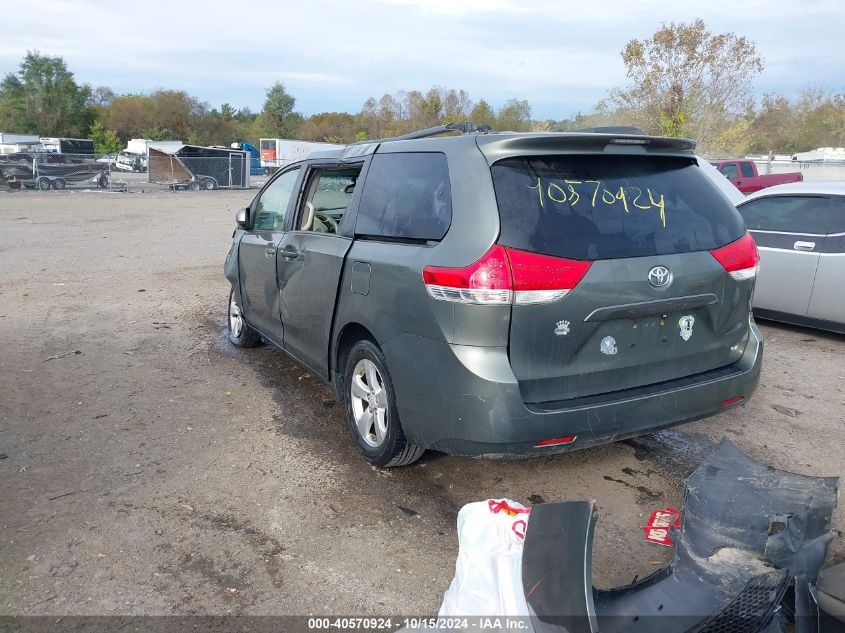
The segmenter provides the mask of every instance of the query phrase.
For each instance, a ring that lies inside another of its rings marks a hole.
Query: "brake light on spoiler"
[[[551,303],[562,299],[582,280],[593,262],[560,258],[494,245],[478,261],[465,267],[453,268],[427,266],[423,271],[423,278],[428,294],[437,300],[471,304],[494,305],[510,304],[521,305]]]
[[[750,233],[746,232],[744,236],[737,240],[720,248],[710,251],[713,256],[735,280],[740,281],[754,278],[758,274],[760,257],[755,243]]]

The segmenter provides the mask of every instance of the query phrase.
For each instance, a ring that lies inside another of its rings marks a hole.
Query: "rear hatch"
[[[628,154],[616,153],[521,155],[496,160],[491,169],[501,221],[501,232],[497,247],[508,259],[514,288],[508,348],[511,364],[526,403],[544,404],[612,393],[700,374],[738,361],[748,339],[750,302],[757,262],[756,250],[737,211],[699,167],[692,155],[655,155],[641,152]]]

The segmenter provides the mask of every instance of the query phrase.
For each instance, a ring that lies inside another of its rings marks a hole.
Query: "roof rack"
[[[379,139],[371,139],[357,142],[356,144],[379,143],[393,141],[419,139],[426,138],[449,132],[459,132],[462,134],[480,133],[485,134],[491,132],[492,128],[488,125],[483,125],[477,126],[471,122],[467,121],[465,122],[447,124],[424,129],[398,136]]]

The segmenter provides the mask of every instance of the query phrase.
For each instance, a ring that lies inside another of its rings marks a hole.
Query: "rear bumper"
[[[763,338],[752,319],[748,344],[740,360],[728,367],[686,378],[600,396],[538,405],[525,405],[509,363],[506,348],[450,345],[410,334],[401,335],[383,345],[396,393],[397,405],[405,434],[411,442],[428,448],[456,454],[475,456],[518,457],[574,450],[644,434],[654,430],[710,416],[725,410],[724,401],[740,397],[747,401],[758,385],[762,362]],[[553,447],[534,447],[538,441],[576,435],[574,443]]]

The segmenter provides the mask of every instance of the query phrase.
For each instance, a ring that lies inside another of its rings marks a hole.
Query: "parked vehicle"
[[[224,272],[230,283],[228,334],[233,345],[247,347],[269,340],[330,384],[344,404],[350,432],[367,460],[382,467],[413,463],[427,448],[465,455],[517,456],[588,447],[717,413],[750,397],[759,380],[763,339],[749,312],[759,256],[739,213],[698,165],[691,141],[625,133],[471,134],[436,137],[458,127],[453,125],[315,154],[284,168],[265,185],[247,209],[240,210]]]
[[[95,152],[94,144],[91,139],[55,138],[41,138],[41,143],[45,151],[51,153],[67,154],[81,156],[94,156]]]
[[[227,147],[204,147],[167,142],[150,144],[148,151],[149,164],[148,169],[148,182],[158,182],[166,184],[175,189],[210,190],[221,188],[249,188],[249,157],[248,152]]]
[[[845,148],[841,147],[821,147],[814,150],[796,153],[791,156],[791,160],[795,162],[841,162],[845,161]]]
[[[776,186],[750,196],[737,206],[760,249],[762,270],[754,296],[754,313],[766,318],[845,333],[845,223],[845,182],[809,182]]]
[[[0,133],[0,156],[25,152],[34,152],[42,149],[40,138],[36,135]]]
[[[262,165],[259,149],[245,141],[236,141],[231,144],[231,148],[245,151],[249,153],[250,161],[250,175],[265,175],[270,173],[270,169]]]
[[[69,184],[91,181],[101,188],[109,187],[108,163],[99,162],[92,156],[81,156],[73,154],[38,153],[21,153],[14,156],[14,160],[9,160],[9,156],[0,161],[0,175],[12,189],[16,189],[22,186],[44,190],[52,188],[58,190],[63,189]]]
[[[118,154],[115,164],[115,168],[122,171],[127,171],[139,173],[144,173],[148,171],[148,153],[150,148],[166,151],[177,150],[184,145],[181,141],[174,140],[160,141],[154,141],[147,139],[130,139],[127,144],[127,147]]]
[[[780,184],[803,181],[803,174],[799,172],[793,172],[778,174],[760,175],[754,162],[750,160],[724,160],[711,163],[744,194],[755,192],[765,188]]]
[[[290,140],[291,139],[269,139],[263,138],[259,140],[261,165],[270,173],[293,162],[303,159],[312,152],[339,149],[345,146],[327,143]]]

